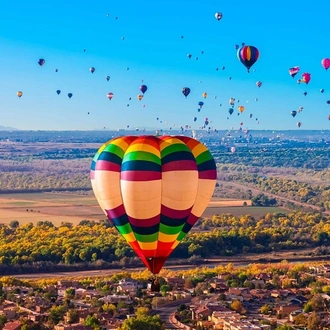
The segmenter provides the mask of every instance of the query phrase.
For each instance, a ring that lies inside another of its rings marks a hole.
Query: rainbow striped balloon
[[[210,152],[203,144],[192,138],[181,136],[124,136],[109,141],[100,148],[92,161],[90,175],[93,191],[102,209],[109,219],[152,273],[158,274],[168,257],[189,231],[203,213],[209,202],[214,190],[217,175],[215,162]]]
[[[256,47],[252,46],[242,46],[237,52],[237,56],[241,63],[247,68],[247,69],[249,73],[249,70],[258,59],[260,54],[258,49]]]

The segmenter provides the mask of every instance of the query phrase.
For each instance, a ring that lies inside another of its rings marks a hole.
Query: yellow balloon
[[[205,92],[202,94],[203,98],[205,98],[209,95]]]

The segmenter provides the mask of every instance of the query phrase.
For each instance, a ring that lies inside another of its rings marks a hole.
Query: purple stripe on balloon
[[[137,227],[147,227],[156,225],[160,223],[160,215],[157,215],[157,216],[147,219],[138,219],[128,216],[130,224]]]
[[[181,219],[188,216],[190,214],[191,208],[184,210],[177,210],[169,208],[163,205],[161,205],[161,214],[167,217],[175,219]]]
[[[100,170],[109,171],[120,172],[121,166],[115,163],[107,161],[101,160],[96,161],[95,170]]]
[[[162,176],[161,172],[149,171],[143,171],[136,170],[132,171],[124,171],[120,173],[120,178],[121,180],[130,181],[146,181],[161,180]]]
[[[189,160],[180,160],[178,161],[173,161],[162,165],[162,170],[163,172],[174,171],[197,170],[197,166],[195,161]]]
[[[216,180],[217,178],[217,171],[215,170],[205,170],[207,171],[203,171],[199,172],[199,179],[205,179]]]
[[[117,207],[113,209],[109,210],[105,210],[108,218],[118,218],[126,213],[125,209],[123,204],[122,204]]]

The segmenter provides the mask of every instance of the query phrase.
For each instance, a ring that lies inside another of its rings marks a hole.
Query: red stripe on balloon
[[[205,170],[207,171],[203,171],[199,172],[199,179],[207,179],[212,180],[217,179],[217,174],[216,170]]]
[[[136,170],[132,171],[124,171],[120,173],[120,178],[121,180],[130,181],[146,181],[161,180],[162,176],[161,172],[149,171],[143,171]]]
[[[101,160],[99,160],[96,162],[95,169],[96,170],[111,171],[116,172],[120,172],[121,166],[112,162]]]
[[[180,135],[179,139],[187,145],[190,150],[193,150],[196,146],[200,144],[200,142],[192,138],[186,137],[181,137]]]
[[[184,210],[177,210],[170,208],[167,207],[163,205],[161,205],[161,213],[163,216],[168,217],[174,219],[181,219],[189,215],[191,210],[191,208]]]
[[[188,218],[187,221],[187,223],[193,226],[197,221],[197,220],[200,218],[196,216],[192,213],[191,213]]]
[[[181,160],[177,161],[173,161],[162,165],[162,172],[175,171],[195,170],[197,170],[197,166],[195,161],[189,160]]]
[[[134,218],[129,216],[128,215],[129,223],[132,225],[138,227],[149,227],[154,226],[160,223],[160,215],[157,215],[157,216],[147,219],[142,219],[144,220]]]
[[[123,204],[122,204],[117,207],[113,209],[107,210],[105,210],[108,218],[113,219],[118,218],[125,214],[126,212]]]

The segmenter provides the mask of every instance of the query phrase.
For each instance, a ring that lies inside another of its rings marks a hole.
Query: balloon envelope
[[[328,70],[330,66],[330,58],[324,58],[323,60],[322,58],[321,65],[327,70]]]
[[[140,90],[143,94],[147,91],[148,87],[145,85],[141,85],[139,89],[140,89]]]
[[[182,92],[185,97],[187,97],[190,93],[191,90],[189,89],[191,88],[185,87],[183,89],[182,87]]]
[[[293,67],[289,69],[289,73],[292,77],[293,79],[297,73],[298,73],[300,69],[299,66],[294,66],[296,67]]]
[[[102,209],[109,219],[151,272],[155,274],[159,273],[167,258],[186,235],[202,214],[207,206],[214,190],[217,175],[215,162],[211,154],[203,144],[191,138],[182,136],[123,136],[109,141],[100,148],[93,159],[91,166],[90,177],[94,193]]]
[[[18,97],[20,98],[23,94],[23,92],[22,91],[18,91],[17,94]]]
[[[41,66],[43,66],[45,64],[45,60],[41,58],[41,59],[38,60],[38,64]]]
[[[238,50],[237,55],[238,58],[245,67],[249,70],[258,59],[260,54],[258,49],[256,47],[252,46],[243,46]]]

